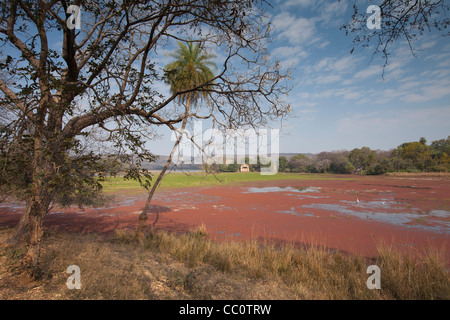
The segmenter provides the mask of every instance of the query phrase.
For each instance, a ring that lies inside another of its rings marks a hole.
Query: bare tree
[[[354,46],[351,50],[351,54],[357,46],[368,47],[374,45],[373,57],[379,55],[383,56],[384,62],[383,67],[385,68],[389,62],[390,49],[393,44],[404,39],[408,44],[412,54],[415,55],[416,49],[413,42],[426,32],[437,31],[445,38],[449,35],[447,28],[450,24],[450,3],[446,0],[383,0],[380,5],[379,2],[371,1],[380,8],[380,28],[368,29],[367,22],[371,14],[366,12],[367,7],[361,8],[354,2],[352,19],[340,28],[345,30],[347,35],[354,34],[353,42]]]
[[[31,159],[29,165],[31,170],[30,193],[26,212],[28,248],[24,261],[25,266],[38,267],[43,231],[42,227],[56,188],[61,182],[60,169],[67,165],[67,155],[93,128],[104,130],[111,142],[125,147],[137,154],[148,154],[144,147],[144,137],[156,126],[172,126],[183,121],[186,114],[172,103],[178,96],[194,91],[207,91],[211,102],[205,108],[191,108],[189,117],[202,119],[209,118],[219,125],[233,127],[246,125],[255,126],[266,124],[268,120],[282,118],[288,113],[289,107],[282,99],[289,90],[287,83],[288,76],[280,70],[278,63],[272,62],[266,48],[269,37],[268,19],[263,15],[266,2],[233,0],[130,0],[124,1],[102,0],[73,1],[72,5],[81,6],[81,29],[74,28],[69,3],[64,0],[7,0],[2,2],[0,16],[0,41],[5,58],[1,66],[7,74],[9,81],[0,80],[1,101],[14,107],[14,125],[26,128],[30,136]],[[175,41],[201,41],[208,49],[220,51],[223,59],[219,72],[208,82],[164,96],[157,89],[165,75],[156,63],[161,50]],[[61,39],[60,48],[55,48],[56,39]]]

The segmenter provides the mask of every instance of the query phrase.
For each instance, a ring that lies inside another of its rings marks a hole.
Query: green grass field
[[[199,172],[194,173],[169,173],[164,176],[160,184],[160,188],[189,187],[210,186],[227,185],[253,181],[295,180],[319,180],[342,179],[352,179],[349,177],[338,175],[309,174],[289,173],[278,173],[274,175],[262,175],[258,172],[240,173],[220,173],[215,175]],[[109,177],[103,184],[105,193],[112,193],[116,191],[125,189],[134,191],[145,190],[136,180],[126,180],[122,177]],[[154,173],[152,183],[156,180],[158,173]]]

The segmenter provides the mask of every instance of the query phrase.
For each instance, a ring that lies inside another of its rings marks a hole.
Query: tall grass
[[[419,261],[411,256],[405,256],[387,245],[380,244],[378,260],[369,263],[378,265],[382,271],[383,284],[381,290],[368,290],[366,283],[368,276],[367,272],[368,260],[358,255],[350,255],[342,253],[330,253],[326,248],[319,246],[299,248],[290,243],[280,247],[268,242],[262,244],[255,241],[240,243],[234,242],[216,243],[205,239],[206,231],[203,227],[188,234],[178,236],[162,231],[151,233],[145,244],[147,250],[164,254],[185,263],[192,269],[204,264],[212,266],[217,270],[230,274],[240,274],[253,279],[271,279],[290,291],[294,299],[450,299],[450,279],[442,256],[434,252],[426,254]]]
[[[450,299],[449,274],[443,263],[445,255],[445,249],[438,250],[434,248],[426,252],[421,252],[411,255],[401,254],[389,245],[385,244],[380,244],[378,248],[379,258],[378,260],[379,266],[383,272],[383,282],[382,286],[389,292],[391,297],[395,299]]]
[[[29,299],[450,299],[450,278],[442,256],[433,252],[426,254],[419,260],[403,255],[386,245],[380,245],[378,258],[370,261],[362,256],[337,252],[331,253],[325,248],[320,246],[300,247],[290,244],[277,246],[269,242],[263,243],[252,241],[242,243],[230,242],[217,243],[206,239],[207,231],[203,226],[186,234],[178,235],[164,231],[156,231],[149,234],[143,247],[135,245],[132,232],[119,231],[114,238],[107,238],[97,235],[83,235],[52,232],[47,236],[42,256],[44,275],[39,282],[23,282],[16,267],[22,253],[16,248],[0,248],[0,265],[5,267],[0,269],[0,299],[24,298]],[[82,290],[68,290],[64,284],[68,276],[65,271],[68,266],[74,264],[81,268]],[[366,283],[368,278],[367,267],[374,264],[381,268],[381,290],[368,290]],[[7,231],[3,230],[0,234],[0,243],[4,242]]]
[[[385,176],[398,177],[443,177],[450,178],[450,173],[448,172],[423,172],[419,171],[421,172],[389,172],[384,174]]]

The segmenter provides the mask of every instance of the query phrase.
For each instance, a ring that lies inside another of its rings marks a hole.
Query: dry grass
[[[151,233],[142,248],[135,244],[131,233],[120,231],[113,239],[91,234],[85,235],[51,232],[47,235],[42,255],[43,277],[38,281],[28,279],[21,273],[18,263],[23,252],[18,248],[2,246],[0,250],[0,299],[243,299],[450,299],[450,277],[439,254],[428,254],[418,261],[400,254],[387,246],[380,247],[380,257],[375,261],[370,261],[360,256],[331,253],[320,247],[296,248],[292,245],[277,247],[268,243],[263,244],[255,242],[239,243],[217,243],[206,240],[207,229],[202,227],[187,234],[176,235],[161,231]],[[376,264],[381,268],[381,290],[369,290],[366,285],[367,277],[367,265]],[[81,272],[81,290],[68,290],[65,283],[69,275],[65,272],[68,265],[79,265]],[[11,229],[0,230],[0,245],[11,234]]]
[[[450,178],[450,172],[391,172],[389,173],[385,173],[386,176],[401,177],[443,177]]]

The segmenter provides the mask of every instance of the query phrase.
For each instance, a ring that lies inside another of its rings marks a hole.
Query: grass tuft
[[[278,246],[270,242],[262,243],[254,241],[217,243],[206,239],[207,231],[203,225],[191,232],[179,235],[160,230],[151,232],[146,239],[144,246],[138,246],[134,240],[134,232],[118,231],[115,237],[109,238],[100,235],[50,232],[43,246],[42,261],[45,276],[38,283],[22,279],[19,272],[14,269],[22,254],[21,249],[4,246],[5,241],[12,231],[8,229],[0,230],[0,299],[450,299],[450,278],[444,262],[445,250],[425,252],[417,260],[411,255],[401,254],[389,246],[380,244],[378,258],[369,260],[361,256],[328,251],[322,246],[297,247],[293,244]],[[69,275],[65,271],[69,265],[79,265],[81,272],[81,290],[68,290],[65,284]],[[367,267],[374,264],[381,269],[381,290],[371,290],[367,288]]]

